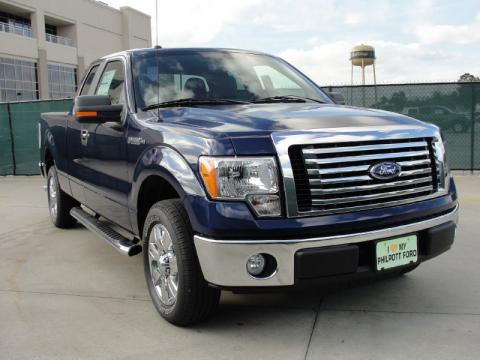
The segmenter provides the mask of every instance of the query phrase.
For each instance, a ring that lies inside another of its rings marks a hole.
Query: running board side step
[[[122,254],[132,256],[139,254],[142,250],[142,246],[123,236],[106,224],[100,221],[80,208],[81,207],[75,207],[70,210],[70,215],[83,225],[88,229],[104,240]]]

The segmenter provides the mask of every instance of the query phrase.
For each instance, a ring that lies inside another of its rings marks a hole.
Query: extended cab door
[[[123,104],[123,110],[120,122],[91,123],[82,123],[80,127],[79,140],[80,138],[82,156],[80,170],[76,172],[76,176],[83,187],[85,205],[99,214],[125,228],[131,230],[127,201],[127,195],[130,187],[128,182],[127,171],[126,146],[126,122],[128,110],[126,95],[125,79],[126,75],[124,62],[122,58],[116,58],[107,61],[96,78],[89,95],[106,95],[110,96],[112,104]]]

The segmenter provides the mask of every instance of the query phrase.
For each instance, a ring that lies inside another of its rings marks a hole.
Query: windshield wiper
[[[184,106],[205,105],[215,105],[238,104],[247,104],[250,102],[230,99],[201,98],[182,98],[184,99],[179,99],[168,101],[150,105],[141,109],[145,111],[158,108],[167,107]]]
[[[324,103],[323,101],[316,99],[294,95],[286,95],[282,96],[274,96],[256,99],[252,101],[255,103],[261,103],[292,102],[303,103],[309,101],[311,101],[319,103]]]

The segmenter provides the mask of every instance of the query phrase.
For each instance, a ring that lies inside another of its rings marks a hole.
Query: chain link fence
[[[480,170],[480,138],[478,132],[480,125],[480,83],[437,83],[352,86],[337,86],[323,87],[327,91],[342,94],[347,105],[380,109],[404,114],[437,125],[441,128],[447,143],[447,149],[450,167],[455,170]],[[42,112],[63,111],[68,111],[72,103],[71,99],[64,100],[54,100],[8,103],[0,103],[0,175],[29,175],[38,174],[38,121]]]
[[[437,125],[441,128],[446,141],[450,167],[455,170],[480,170],[480,140],[478,132],[480,124],[480,82],[475,82],[454,83],[430,83],[351,86],[335,86],[323,87],[326,91],[342,94],[347,105],[379,109],[396,112]]]
[[[39,159],[38,128],[38,123],[41,112],[65,111],[69,111],[72,103],[72,99],[66,100],[54,100],[23,102],[9,103],[0,103],[0,175],[33,175],[39,173],[38,163]]]

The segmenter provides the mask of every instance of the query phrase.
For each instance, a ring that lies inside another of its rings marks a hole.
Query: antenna
[[[158,45],[158,0],[155,0],[155,24],[155,30],[156,38],[155,45]]]

